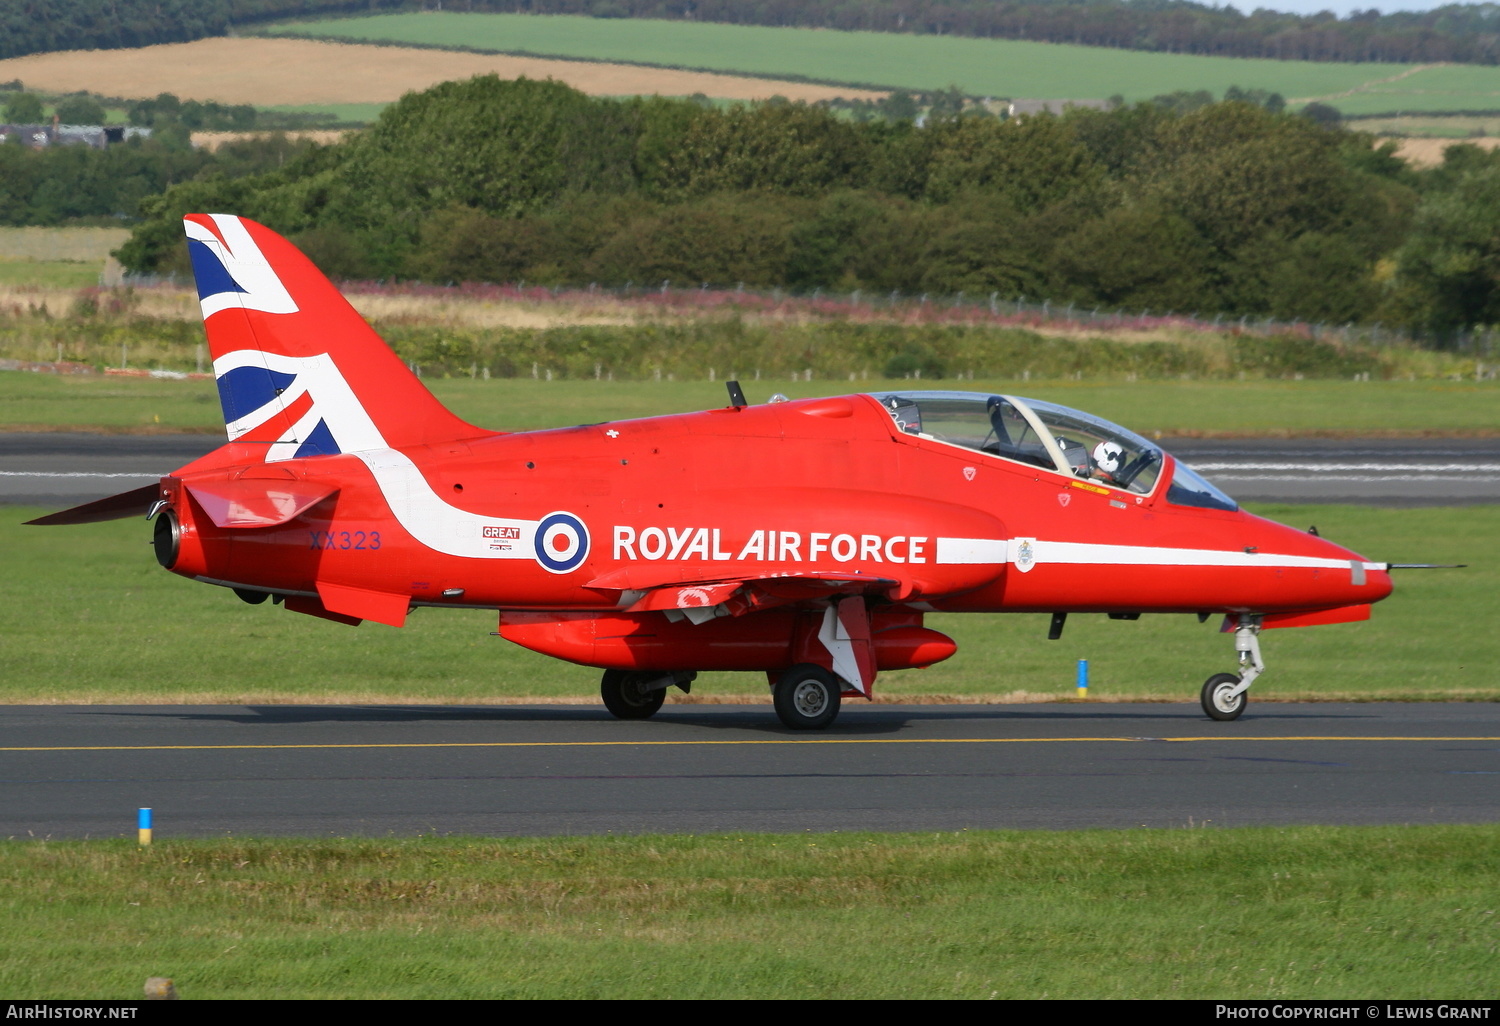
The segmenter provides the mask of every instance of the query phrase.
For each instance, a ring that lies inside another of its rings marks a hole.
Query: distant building
[[[1105,110],[1111,109],[1111,101],[1103,99],[1016,99],[1009,102],[1006,116],[1011,117],[1048,112],[1060,115],[1067,107],[1074,107]]]
[[[18,137],[24,145],[35,150],[57,145],[85,145],[98,149],[136,137],[146,138],[151,135],[151,128],[128,126],[54,125],[43,124],[19,125],[0,124],[0,145]]]

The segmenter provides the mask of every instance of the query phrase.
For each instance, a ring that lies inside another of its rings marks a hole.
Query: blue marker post
[[[1087,659],[1079,659],[1077,666],[1077,697],[1085,700],[1088,696],[1088,689],[1089,671]]]
[[[152,808],[139,808],[138,813],[138,844],[142,846],[150,846],[152,839]]]

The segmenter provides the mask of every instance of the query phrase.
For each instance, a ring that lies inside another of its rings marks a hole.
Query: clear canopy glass
[[[1018,397],[953,391],[873,392],[902,431],[1140,495],[1151,494],[1163,467],[1163,450],[1142,436],[1090,414],[1044,401]],[[1207,508],[1238,509],[1233,500],[1178,461],[1167,497],[1169,502]]]

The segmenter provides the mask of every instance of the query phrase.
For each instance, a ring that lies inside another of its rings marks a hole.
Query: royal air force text
[[[613,529],[613,559],[638,561],[673,560],[795,562],[838,562],[927,563],[930,551],[928,537],[813,532],[804,536],[801,532],[757,529],[740,545],[722,538],[721,529],[698,528],[648,527],[639,530],[630,526],[617,525]]]

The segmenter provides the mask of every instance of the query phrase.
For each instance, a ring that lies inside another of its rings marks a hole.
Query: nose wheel
[[[1211,676],[1202,687],[1200,699],[1203,710],[1212,719],[1218,721],[1233,721],[1242,714],[1248,702],[1248,690],[1265,668],[1259,648],[1258,635],[1261,629],[1261,616],[1252,614],[1243,614],[1238,617],[1235,630],[1235,643],[1240,669],[1240,673],[1221,673]]]
[[[1242,680],[1239,675],[1230,673],[1220,673],[1212,676],[1204,683],[1201,693],[1201,702],[1204,712],[1212,719],[1220,721],[1230,721],[1238,718],[1244,710],[1248,700],[1248,691],[1237,689]]]

